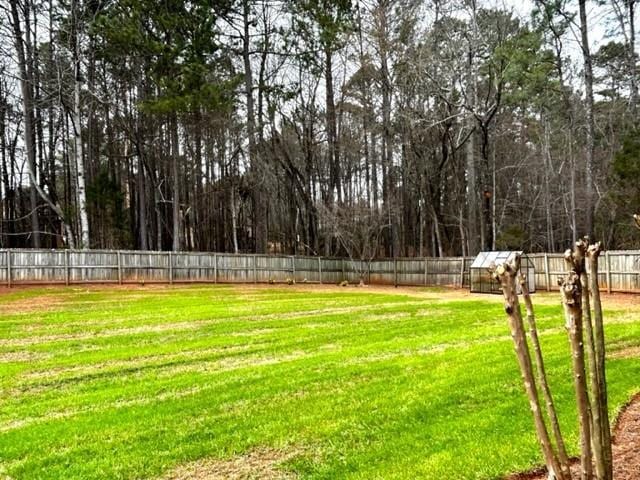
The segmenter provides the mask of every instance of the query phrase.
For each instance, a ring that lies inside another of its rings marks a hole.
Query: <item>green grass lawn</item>
[[[0,476],[18,479],[118,479],[161,478],[181,464],[204,458],[225,459],[267,448],[293,453],[277,468],[309,479],[494,479],[541,463],[500,298],[426,289],[411,291],[324,288],[203,286],[180,287],[22,289],[0,294]],[[610,403],[617,410],[640,386],[640,361],[632,355],[640,344],[640,304],[616,303],[605,297]],[[548,369],[566,435],[575,454],[577,437],[567,340],[557,293],[534,295]]]

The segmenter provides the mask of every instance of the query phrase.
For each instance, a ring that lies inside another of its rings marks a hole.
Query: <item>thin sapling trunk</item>
[[[539,397],[522,317],[516,290],[516,278],[520,264],[520,260],[518,256],[513,262],[499,265],[493,270],[493,277],[500,282],[505,300],[505,311],[507,315],[517,357],[525,389],[533,416],[538,440],[544,456],[550,479],[565,480],[560,464],[552,446],[547,428],[540,407]]]
[[[565,479],[570,480],[571,476],[569,458],[566,449],[552,395],[548,382],[541,348],[538,335],[537,328],[533,306],[527,283],[526,275],[520,274],[519,278],[522,295],[527,313],[527,321],[529,325],[529,332],[534,353],[538,376],[543,395],[546,405],[547,413],[552,429],[558,453],[558,457],[561,469]]]
[[[589,246],[586,253],[588,274],[591,294],[593,302],[593,331],[595,343],[594,369],[597,373],[597,386],[592,390],[592,395],[597,413],[594,412],[594,428],[598,428],[600,433],[601,447],[603,456],[602,475],[602,480],[611,480],[613,476],[612,454],[611,447],[611,436],[608,407],[605,364],[605,347],[603,318],[598,279],[598,261],[602,248],[602,243],[598,242]]]
[[[581,480],[591,480],[593,476],[592,469],[591,426],[591,415],[587,387],[583,346],[582,305],[582,287],[579,274],[574,270],[571,249],[565,253],[565,258],[571,270],[562,281],[560,291],[566,319],[566,326],[569,336],[571,348],[574,385],[576,397],[580,430],[581,456]]]

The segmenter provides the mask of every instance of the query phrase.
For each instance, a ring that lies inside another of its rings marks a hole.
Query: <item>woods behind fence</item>
[[[473,257],[458,257],[378,259],[367,263],[343,258],[216,253],[172,252],[110,250],[45,250],[21,249],[17,250],[0,250],[0,284],[11,286],[22,284],[124,283],[165,283],[194,282],[223,283],[278,283],[287,281],[335,284],[345,280],[356,284],[362,275],[365,282],[376,285],[421,286],[446,286],[469,287],[469,270]],[[599,280],[603,290],[619,292],[640,291],[640,250],[627,251],[611,251],[604,254]],[[535,285],[538,290],[557,289],[557,277],[565,272],[562,254],[537,253],[528,255],[535,269]]]

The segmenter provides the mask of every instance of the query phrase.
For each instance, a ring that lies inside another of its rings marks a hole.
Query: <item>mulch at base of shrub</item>
[[[640,392],[623,408],[614,427],[613,450],[614,471],[613,480],[640,480]],[[507,480],[547,480],[546,469],[538,469],[531,472],[521,473],[509,476]],[[575,459],[572,466],[572,475],[574,479],[579,478],[579,461]]]

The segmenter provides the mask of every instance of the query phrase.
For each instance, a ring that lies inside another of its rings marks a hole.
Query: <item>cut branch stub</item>
[[[588,236],[575,242],[574,249],[567,249],[564,255],[565,261],[567,264],[569,272],[572,270],[579,275],[585,272],[585,258],[589,244],[588,241]]]
[[[561,292],[564,304],[572,307],[573,308],[580,308],[581,304],[581,284],[579,280],[579,275],[575,271],[571,271],[566,277],[562,279],[561,285]]]
[[[601,242],[596,242],[596,243],[589,245],[589,246],[587,250],[587,256],[590,260],[594,260],[598,258],[600,254],[603,250]]]

